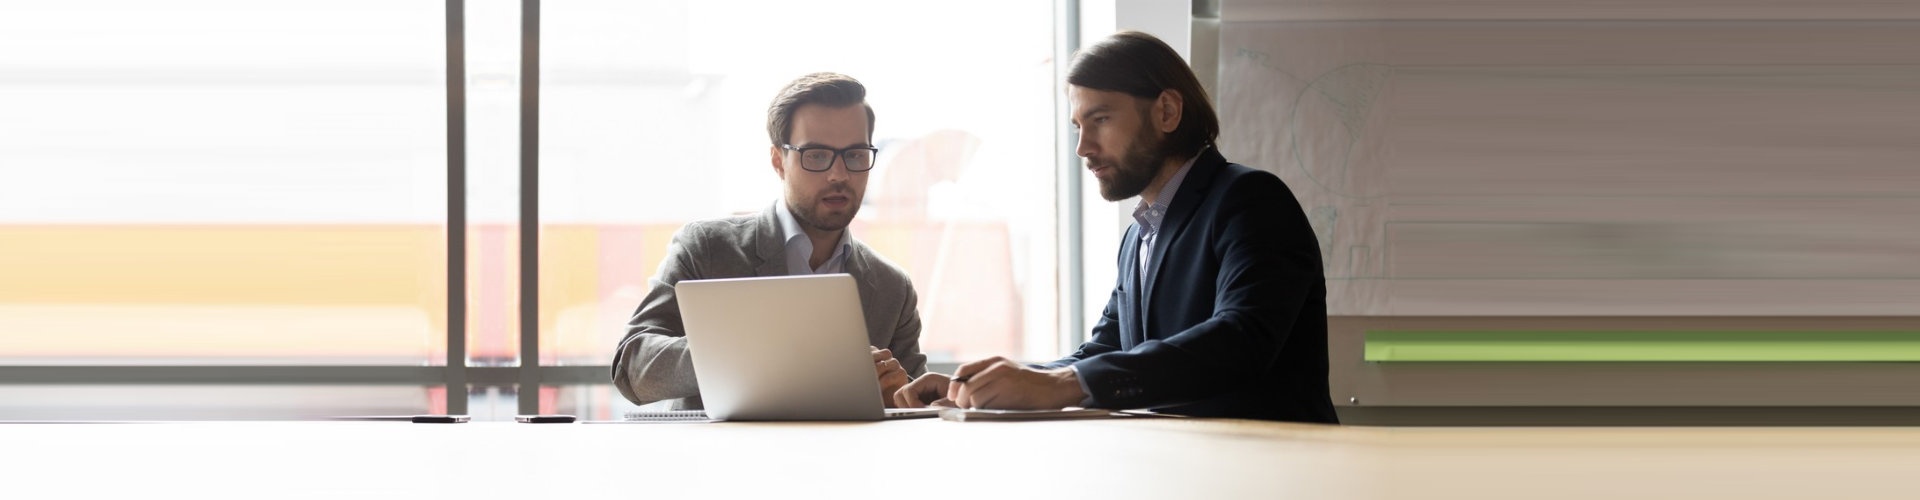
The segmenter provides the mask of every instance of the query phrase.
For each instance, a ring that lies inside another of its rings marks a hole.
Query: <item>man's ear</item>
[[[1152,118],[1155,129],[1164,134],[1170,134],[1179,127],[1183,113],[1184,100],[1182,95],[1174,89],[1167,89],[1162,91],[1153,104]]]
[[[773,169],[780,179],[784,180],[785,176],[784,167],[784,156],[781,149],[777,146],[770,146],[770,162]]]

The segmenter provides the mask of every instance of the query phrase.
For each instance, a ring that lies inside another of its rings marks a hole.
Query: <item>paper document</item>
[[[1077,408],[1058,410],[1007,410],[944,408],[940,410],[940,419],[952,421],[1017,420],[1085,419],[1094,418],[1108,418],[1114,415],[1111,411],[1100,409],[1083,409]]]

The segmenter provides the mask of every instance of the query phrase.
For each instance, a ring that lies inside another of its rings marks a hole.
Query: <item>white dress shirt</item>
[[[779,221],[781,236],[785,242],[785,254],[787,259],[789,275],[800,275],[844,273],[844,267],[847,250],[849,246],[850,230],[843,230],[832,255],[818,268],[811,268],[810,263],[814,249],[811,240],[800,225],[796,217],[790,213],[791,207],[782,199],[779,210],[774,210]]]

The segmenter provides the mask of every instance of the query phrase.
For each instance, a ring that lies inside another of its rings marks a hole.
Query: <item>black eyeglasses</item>
[[[801,169],[812,172],[825,172],[831,168],[837,157],[849,172],[864,172],[873,169],[878,148],[870,146],[857,146],[841,149],[818,147],[800,147],[784,144],[780,146],[783,150],[799,152]]]

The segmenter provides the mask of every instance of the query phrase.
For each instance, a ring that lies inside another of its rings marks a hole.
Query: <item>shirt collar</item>
[[[1158,192],[1151,203],[1141,203],[1133,210],[1133,216],[1148,232],[1156,232],[1164,218],[1174,197],[1191,167],[1196,163],[1200,155],[1195,155],[1184,163]]]
[[[796,238],[804,237],[805,233],[799,224],[796,217],[791,214],[791,207],[785,199],[780,199],[778,203],[778,207],[775,211],[779,225],[781,241],[785,243],[790,243]]]
[[[779,224],[781,238],[790,255],[797,254],[803,263],[811,260],[814,247],[796,218],[791,212],[791,207],[784,198],[777,202],[778,206],[775,211]],[[844,254],[849,246],[850,228],[843,229],[838,245],[834,246],[834,255],[830,256],[830,261]]]

